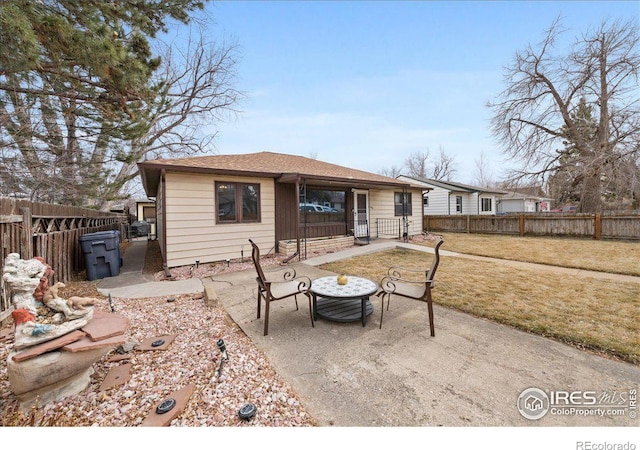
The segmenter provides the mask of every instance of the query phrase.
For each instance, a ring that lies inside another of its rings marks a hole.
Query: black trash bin
[[[131,231],[132,237],[145,237],[149,235],[150,231],[150,224],[145,221],[136,221],[131,224]]]
[[[90,281],[107,277],[111,277],[119,275],[122,262],[120,252],[119,238],[120,232],[116,230],[105,231],[85,234],[79,238],[80,243],[84,257],[87,275],[87,279]]]

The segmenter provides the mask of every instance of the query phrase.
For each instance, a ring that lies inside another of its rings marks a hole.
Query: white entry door
[[[353,190],[354,198],[354,207],[353,211],[354,219],[354,235],[357,237],[365,237],[369,236],[369,192],[366,190]]]

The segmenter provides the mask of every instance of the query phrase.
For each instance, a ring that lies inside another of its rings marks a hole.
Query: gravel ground
[[[140,424],[158,402],[188,384],[194,384],[196,388],[182,414],[170,423],[171,427],[304,427],[315,426],[314,420],[304,409],[290,385],[275,372],[266,358],[220,307],[205,306],[202,294],[167,297],[156,297],[136,299],[113,298],[114,311],[131,320],[126,336],[129,341],[138,343],[148,338],[169,334],[177,334],[175,341],[165,351],[130,351],[128,361],[109,362],[112,352],[95,364],[90,385],[80,393],[47,405],[26,415],[19,411],[17,400],[11,390],[7,375],[6,361],[14,342],[0,342],[0,406],[2,426],[27,426],[134,427]],[[223,264],[205,264],[195,271],[190,268],[174,269],[174,280],[191,276],[204,277],[227,270],[240,270],[253,265],[249,262],[234,262],[229,269]],[[62,298],[74,295],[98,297],[100,301],[96,308],[110,311],[109,301],[96,291],[97,282],[73,281],[61,293]],[[101,392],[100,387],[110,369],[128,362],[132,364],[130,380],[125,384]],[[154,241],[150,243],[144,271],[160,280],[162,275],[157,246]],[[249,401],[257,407],[256,415],[248,422],[237,417],[239,409]],[[216,344],[219,339],[224,339],[228,355],[218,376],[222,355]],[[280,263],[276,258],[271,258],[270,264]],[[126,255],[126,244],[120,249]]]

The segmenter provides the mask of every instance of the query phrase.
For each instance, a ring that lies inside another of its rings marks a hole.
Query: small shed
[[[150,230],[150,239],[155,239],[157,235],[156,232],[156,224],[157,220],[156,213],[156,201],[148,199],[146,200],[140,200],[136,201],[136,220],[140,222],[145,222],[149,224]]]

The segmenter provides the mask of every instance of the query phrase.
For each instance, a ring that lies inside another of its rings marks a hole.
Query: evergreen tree
[[[98,207],[119,196],[122,186],[136,174],[129,169],[123,173],[122,166],[131,167],[144,156],[146,149],[135,145],[153,130],[159,111],[167,111],[176,101],[170,97],[172,77],[162,77],[161,58],[153,54],[151,44],[158,33],[166,32],[171,22],[189,23],[191,13],[203,8],[203,0],[142,0],[121,2],[98,0],[4,0],[0,6],[0,155],[0,195],[23,194],[36,200]],[[224,64],[234,63],[226,58]]]

